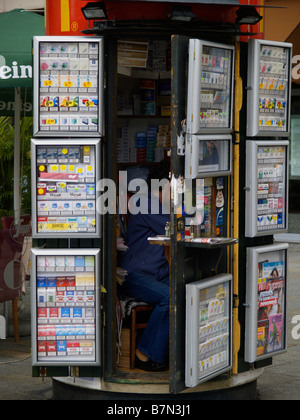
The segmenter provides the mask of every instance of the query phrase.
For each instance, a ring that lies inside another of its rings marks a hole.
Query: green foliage
[[[13,200],[14,166],[14,129],[11,117],[0,117],[0,217],[13,215]],[[22,119],[20,128],[21,146],[20,155],[21,153],[21,174],[20,178],[21,198],[21,211],[24,213],[30,214],[31,210],[31,194],[30,190],[31,180],[31,175],[30,144],[30,140],[32,136],[32,118],[26,117]]]

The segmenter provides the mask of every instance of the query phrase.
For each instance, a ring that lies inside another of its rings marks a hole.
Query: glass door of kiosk
[[[274,245],[253,247],[247,249],[247,261],[246,322],[245,345],[245,361],[252,363],[285,352],[287,348],[287,296],[288,280],[287,269],[288,263],[287,256],[288,244],[272,244]]]
[[[249,65],[248,76],[248,96],[247,135],[251,137],[270,137],[274,136],[283,137],[288,137],[290,133],[291,93],[292,49],[292,44],[284,43],[278,43],[271,41],[251,39],[249,43],[248,58]]]
[[[233,106],[234,64],[235,50],[233,46],[208,42],[197,39],[191,39],[189,43],[189,68],[187,118],[187,131],[193,134],[208,133],[215,134],[232,132],[233,116]]]
[[[246,210],[245,215],[246,227],[245,231],[246,237],[254,237],[288,232],[288,182],[289,160],[289,142],[276,140],[274,141],[266,141],[252,140],[247,142],[246,148],[248,160],[246,166]]]

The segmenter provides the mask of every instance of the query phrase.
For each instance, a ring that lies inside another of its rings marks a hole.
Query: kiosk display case
[[[104,135],[103,100],[104,85],[103,62],[103,40],[84,37],[34,37],[34,70],[35,74],[34,81],[34,137],[75,136],[100,137]]]
[[[233,94],[234,72],[234,63],[235,49],[233,46],[207,42],[196,39],[191,39],[189,45],[189,63],[188,86],[187,111],[187,131],[189,134],[212,133],[218,134],[232,132],[233,117]]]
[[[210,135],[205,136],[195,135],[187,135],[185,158],[185,178],[188,179],[216,176],[223,176],[230,175],[232,170],[232,137],[229,135]]]
[[[266,136],[288,137],[290,133],[291,97],[292,44],[284,43],[279,43],[257,39],[249,41],[248,64],[248,92],[247,135],[251,137]]]
[[[211,278],[186,285],[186,387],[194,387],[200,383],[231,369],[232,361],[232,275],[228,274],[222,274]]]
[[[245,355],[245,360],[250,363],[279,354],[287,350],[287,329],[286,325],[287,319],[286,313],[287,307],[286,303],[287,297],[287,254],[288,244],[278,244],[266,246],[256,247],[247,249],[247,282],[246,305]]]
[[[69,249],[41,250],[33,249],[31,253],[32,261],[31,281],[32,305],[32,352],[33,366],[55,366],[66,365],[70,366],[95,365],[100,365],[100,346],[101,342],[100,313],[100,250]]]
[[[56,142],[43,140],[32,140],[31,147],[32,163],[32,200],[33,208],[32,229],[34,238],[43,237],[100,237],[101,231],[101,218],[96,208],[97,200],[96,186],[100,176],[100,140],[84,140],[56,140]]]
[[[246,237],[253,237],[287,232],[288,228],[288,181],[289,159],[289,141],[258,141],[247,141],[246,150],[247,155],[246,170],[246,192],[245,233]]]

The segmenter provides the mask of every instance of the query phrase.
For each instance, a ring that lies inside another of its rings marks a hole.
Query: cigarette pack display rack
[[[272,42],[263,40],[253,40],[249,41],[248,95],[247,130],[247,135],[252,137],[261,136],[267,136],[288,137],[290,132],[291,96],[292,44]]]
[[[231,135],[208,135],[204,136],[187,134],[186,139],[185,164],[185,178],[191,179],[203,177],[222,176],[230,175],[232,170],[232,139]]]
[[[250,363],[263,359],[268,358],[286,351],[287,343],[287,308],[286,304],[287,284],[287,254],[288,244],[277,244],[266,246],[256,247],[247,249],[247,282],[246,305],[245,355],[245,360]]]
[[[101,231],[101,217],[96,208],[97,200],[96,186],[100,176],[100,139],[55,140],[32,140],[31,147],[32,169],[32,230],[34,238],[43,237],[50,237],[54,238],[63,237],[75,238],[86,237],[100,237]]]
[[[100,313],[100,250],[96,249],[90,250],[59,249],[53,250],[41,250],[33,249],[31,254],[32,260],[31,284],[32,306],[32,354],[33,366],[57,366],[66,365],[70,366],[95,365],[100,365],[100,346],[101,342]]]
[[[232,363],[232,275],[227,274],[223,274],[208,279],[189,284],[186,287],[186,387],[193,387],[200,383],[231,369]]]
[[[289,141],[267,141],[253,140],[247,141],[246,150],[247,161],[246,164],[246,198],[245,227],[245,237],[252,237],[277,234],[287,232],[288,228],[288,181],[289,159]]]
[[[188,86],[187,119],[187,132],[191,134],[222,133],[232,133],[233,111],[234,55],[236,50],[233,46],[207,42],[196,39],[191,39],[189,46],[189,63]]]
[[[103,39],[93,39],[86,37],[34,37],[34,103],[34,137],[73,136],[99,137],[104,135],[103,106],[104,77],[103,72]]]

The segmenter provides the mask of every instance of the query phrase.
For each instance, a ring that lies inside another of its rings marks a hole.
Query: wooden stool
[[[145,329],[147,325],[147,322],[138,322],[138,314],[141,313],[145,314],[147,313],[150,315],[153,309],[153,307],[149,305],[141,305],[133,308],[131,312],[131,329],[130,336],[131,334],[130,341],[130,368],[133,369],[135,368],[135,360],[136,344],[136,340],[137,330],[141,329]]]

